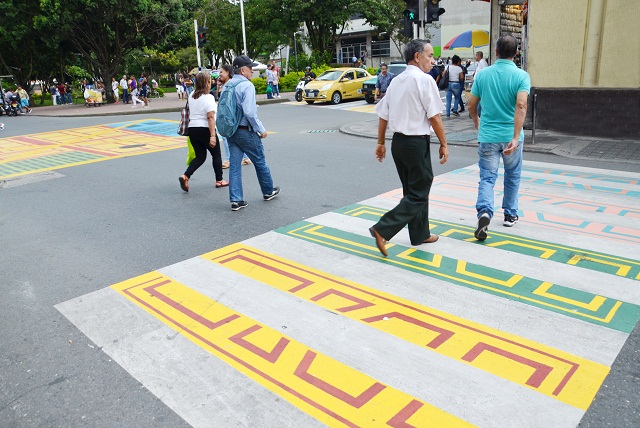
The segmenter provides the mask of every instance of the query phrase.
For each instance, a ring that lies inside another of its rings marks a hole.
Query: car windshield
[[[388,71],[389,71],[394,74],[397,75],[401,73],[405,70],[407,66],[404,64],[396,64],[398,65],[393,64],[388,66]]]
[[[334,81],[339,80],[339,79],[343,73],[343,71],[337,70],[328,70],[321,74],[316,80],[327,81]]]

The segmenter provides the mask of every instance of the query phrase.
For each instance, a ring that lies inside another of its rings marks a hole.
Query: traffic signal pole
[[[194,19],[194,33],[195,41],[197,56],[198,67],[199,71],[202,67],[201,66],[201,60],[199,44],[198,31],[198,27],[197,20]]]
[[[419,3],[418,10],[419,14],[417,15],[419,16],[418,21],[418,37],[420,40],[424,40],[425,38],[424,24],[425,22],[425,11],[424,0],[419,0],[418,5]]]

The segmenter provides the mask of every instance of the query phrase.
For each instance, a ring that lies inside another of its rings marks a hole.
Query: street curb
[[[181,106],[166,108],[145,109],[145,108],[125,110],[116,112],[112,112],[100,113],[100,107],[89,107],[87,114],[61,114],[55,115],[43,114],[39,114],[35,111],[29,114],[29,116],[45,117],[84,117],[107,116],[114,116],[131,115],[176,112],[179,113],[183,107]],[[278,99],[262,100],[257,100],[256,105],[264,105],[282,103],[292,101],[288,98],[276,98]],[[88,113],[90,112],[96,112],[94,113]]]
[[[349,128],[354,124],[346,124],[339,128],[339,132],[348,135],[364,138],[377,140],[377,134],[370,133],[364,134],[361,132],[354,131]],[[537,146],[533,146],[529,143],[524,145],[523,150],[526,152],[559,155],[553,152],[554,148],[544,148]],[[449,142],[447,146],[479,147],[477,140],[472,140],[465,142]],[[439,139],[434,135],[430,143],[435,144],[439,144]],[[385,140],[391,141],[392,137],[389,134],[385,135]],[[365,122],[377,122],[377,120],[373,120]],[[364,122],[355,122],[359,124]]]

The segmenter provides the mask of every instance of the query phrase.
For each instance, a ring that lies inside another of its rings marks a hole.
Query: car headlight
[[[320,88],[321,91],[325,91],[329,89],[332,85],[333,84],[327,84]]]

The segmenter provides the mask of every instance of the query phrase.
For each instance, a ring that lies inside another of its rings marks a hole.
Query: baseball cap
[[[258,65],[258,63],[254,62],[248,57],[246,55],[242,55],[237,57],[233,60],[233,67],[236,68],[240,68],[245,66],[250,67],[254,67]]]

